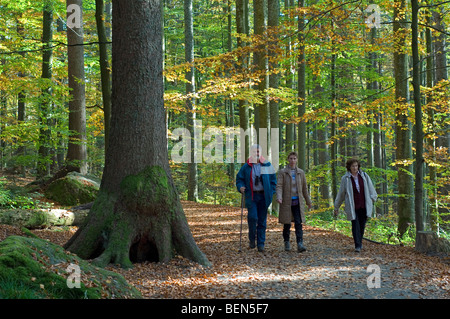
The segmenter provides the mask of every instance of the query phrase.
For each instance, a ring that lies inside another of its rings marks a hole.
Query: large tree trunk
[[[163,68],[161,8],[160,1],[137,0],[133,1],[114,0],[113,5],[113,14],[112,79],[113,87],[110,138],[102,181],[98,197],[91,210],[87,222],[66,244],[66,248],[83,258],[95,258],[94,262],[101,267],[109,263],[119,264],[123,267],[131,267],[133,262],[140,262],[145,260],[167,262],[172,258],[175,252],[187,258],[204,265],[209,265],[207,258],[198,248],[191,233],[172,179],[168,162],[163,91]]]

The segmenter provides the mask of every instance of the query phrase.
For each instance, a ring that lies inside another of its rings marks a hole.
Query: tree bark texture
[[[78,5],[79,9],[80,18],[79,16],[80,26],[67,26],[68,56],[68,77],[69,87],[71,91],[72,98],[69,102],[69,129],[72,135],[69,139],[68,150],[66,159],[67,165],[82,174],[87,174],[87,157],[86,134],[86,116],[85,93],[84,51],[83,40],[82,11],[82,0],[67,0],[67,6],[72,5]],[[68,11],[68,21],[72,14],[77,14]]]
[[[411,137],[411,128],[408,119],[408,115],[407,102],[409,101],[408,84],[408,72],[407,53],[402,51],[406,44],[406,37],[405,12],[406,4],[405,0],[395,0],[393,32],[395,37],[394,50],[394,67],[396,108],[396,157],[397,161],[404,161],[405,165],[399,164],[398,167],[398,231],[401,236],[405,233],[410,224],[414,222],[413,200],[414,192],[414,184],[412,172],[412,166],[408,161],[412,160]]]
[[[207,258],[198,248],[191,233],[171,176],[168,160],[163,92],[163,69],[161,7],[160,1],[137,0],[133,1],[113,0],[112,93],[112,111],[109,146],[106,156],[104,172],[98,197],[92,207],[86,224],[78,230],[65,246],[71,251],[86,259],[94,258],[94,262],[101,267],[109,263],[119,264],[123,267],[132,267],[132,262],[151,261],[168,262],[176,253],[204,265],[209,265]]]
[[[307,139],[306,132],[306,123],[303,117],[306,111],[306,62],[304,29],[305,27],[305,17],[304,13],[300,13],[298,20],[298,31],[299,29],[298,37],[299,45],[300,43],[298,58],[298,88],[297,86],[298,94],[298,117],[300,121],[298,124],[298,166],[303,170],[307,171],[306,162],[306,143]],[[302,10],[305,6],[305,0],[298,0],[298,7]]]
[[[39,134],[39,158],[44,160],[38,164],[38,177],[42,178],[43,177],[50,174],[50,166],[48,160],[50,154],[49,145],[50,132],[49,127],[49,119],[48,121],[51,105],[51,97],[52,91],[50,82],[52,78],[52,54],[51,43],[53,35],[52,28],[53,16],[53,12],[50,5],[47,1],[44,3],[43,14],[43,30],[42,41],[44,44],[44,48],[42,56],[42,73],[41,78],[48,80],[47,86],[42,91],[42,95],[45,97],[40,105],[39,112],[40,123]]]
[[[108,52],[107,43],[108,39],[104,21],[104,0],[96,0],[96,14],[95,12],[99,44],[99,58],[101,74],[102,97],[103,101],[104,122],[105,138],[105,155],[108,147],[109,130],[110,126],[111,110],[111,75],[109,63],[108,58]]]
[[[237,33],[243,36],[249,34],[248,17],[248,0],[236,0],[236,29]],[[240,98],[239,102],[239,122],[240,128],[246,131],[249,127],[249,112],[248,101]],[[242,54],[240,57],[241,72],[244,73],[248,67],[249,63],[248,64],[249,54]],[[241,145],[241,149],[244,148],[243,154],[245,154],[244,158],[247,159],[249,156],[249,147],[250,140],[248,135],[246,135],[244,145]],[[237,44],[238,48],[243,48],[247,44],[243,40],[241,36],[237,36]]]
[[[188,97],[186,100],[187,129],[191,132],[191,136],[194,136],[194,122],[196,118],[195,107],[195,78],[194,57],[194,39],[193,16],[193,5],[192,0],[184,0],[184,17],[185,29],[184,33],[185,39],[185,62],[191,64],[185,75],[186,81],[186,94]],[[191,161],[188,164],[188,200],[193,201],[198,201],[198,165],[195,161],[195,151],[191,151],[190,157]],[[196,144],[193,137],[190,141],[191,145],[191,150],[195,150]]]
[[[259,82],[257,87],[260,94],[260,103],[254,107],[258,112],[257,120],[255,116],[255,122],[258,121],[255,126],[257,128],[258,140],[259,144],[267,143],[266,147],[263,146],[263,152],[264,156],[269,154],[270,141],[268,133],[270,131],[259,130],[260,128],[265,129],[270,129],[270,118],[269,99],[267,93],[269,85],[267,49],[267,45],[264,37],[267,27],[267,11],[266,0],[254,0],[253,4],[254,8],[254,33],[257,39],[258,44],[253,54],[255,68],[260,74]]]
[[[424,193],[423,189],[424,177],[424,169],[425,163],[423,155],[424,151],[423,117],[421,104],[420,81],[420,76],[418,32],[418,17],[419,5],[417,0],[411,0],[412,10],[412,22],[411,26],[412,32],[412,49],[413,71],[414,107],[415,105],[415,131],[416,163],[415,186],[415,205],[414,212],[415,210],[416,233],[420,231],[424,231],[423,213]],[[416,241],[420,238],[416,237]]]

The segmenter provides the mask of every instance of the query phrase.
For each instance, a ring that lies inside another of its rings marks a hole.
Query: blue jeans
[[[264,246],[265,240],[265,236],[267,220],[267,211],[268,207],[266,206],[264,192],[259,193],[255,192],[253,195],[253,199],[249,208],[248,209],[248,214],[247,218],[249,231],[249,239],[251,247],[254,247],[255,239],[258,247]]]

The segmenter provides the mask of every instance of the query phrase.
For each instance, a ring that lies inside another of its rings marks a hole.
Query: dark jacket
[[[260,158],[261,170],[261,174],[263,185],[266,205],[268,208],[272,201],[273,195],[276,189],[276,176],[275,171],[273,167],[270,162],[266,161],[263,157]],[[241,187],[245,187],[245,204],[247,208],[251,207],[253,196],[253,183],[251,182],[252,178],[252,168],[253,164],[248,160],[241,168],[238,173],[236,177],[236,186],[239,193]]]

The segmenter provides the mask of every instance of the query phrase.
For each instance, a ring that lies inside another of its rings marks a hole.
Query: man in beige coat
[[[280,205],[279,214],[279,223],[284,224],[283,231],[283,237],[286,251],[290,251],[290,244],[289,239],[291,223],[293,220],[295,227],[295,231],[298,252],[302,252],[307,249],[303,246],[303,232],[302,225],[305,221],[305,202],[311,210],[312,204],[307,188],[307,184],[305,174],[303,170],[297,167],[297,163],[298,157],[296,152],[291,152],[288,156],[289,165],[284,168],[279,170],[277,180],[276,192],[277,196],[277,200]]]

